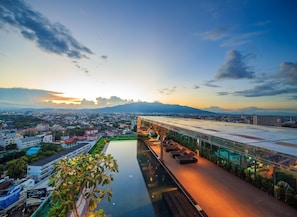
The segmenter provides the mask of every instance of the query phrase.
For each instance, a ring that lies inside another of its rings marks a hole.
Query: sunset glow
[[[11,106],[49,107],[75,105],[75,108],[98,107],[141,101],[184,105],[202,109],[217,107],[224,109],[239,109],[251,107],[285,110],[297,108],[297,58],[297,31],[294,27],[297,19],[296,11],[297,5],[294,1],[273,1],[269,3],[254,1],[182,1],[175,0],[155,1],[122,1],[118,0],[108,1],[103,0],[87,2],[75,1],[70,2],[57,0],[44,2],[33,0],[6,0],[0,2],[0,64],[0,107]]]

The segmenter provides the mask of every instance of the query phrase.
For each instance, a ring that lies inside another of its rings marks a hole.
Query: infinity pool
[[[105,198],[98,206],[98,208],[103,208],[105,213],[109,217],[168,217],[170,216],[166,206],[162,198],[162,193],[168,191],[177,189],[177,186],[170,176],[165,171],[143,142],[135,140],[130,140],[126,141],[111,141],[106,150],[106,153],[111,154],[118,162],[120,172],[115,175],[114,180],[111,185],[113,195],[110,203]]]

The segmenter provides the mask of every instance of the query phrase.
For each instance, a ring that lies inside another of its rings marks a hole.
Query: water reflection
[[[141,171],[137,162],[136,156],[137,150],[137,140],[132,140],[130,141],[111,141],[106,151],[106,152],[112,155],[118,162],[119,168],[119,172],[114,176],[114,180],[111,185],[113,195],[109,204],[107,200],[103,200],[98,206],[98,208],[103,208],[107,216],[118,217],[141,217],[139,216],[148,217],[155,217],[154,210],[152,205],[150,199]]]
[[[114,141],[109,144],[106,152],[112,155],[118,162],[120,172],[115,175],[115,178],[111,185],[113,195],[110,203],[106,200],[105,200],[99,204],[98,208],[103,208],[108,217],[170,217],[171,215],[164,199],[164,193],[169,192],[181,192],[175,182],[148,148],[142,141],[131,140],[129,141]]]

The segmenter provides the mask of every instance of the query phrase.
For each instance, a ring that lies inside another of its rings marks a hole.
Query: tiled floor
[[[210,217],[297,217],[297,210],[279,201],[243,180],[235,176],[207,160],[199,156],[198,163],[181,165],[176,162],[176,160],[170,157],[169,153],[163,151],[163,161],[169,170],[173,173],[176,178],[183,186],[186,190],[198,204],[206,213]],[[160,155],[160,145],[153,145],[152,148],[159,157]]]

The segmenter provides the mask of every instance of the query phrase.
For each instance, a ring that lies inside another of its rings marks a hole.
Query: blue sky
[[[222,1],[200,0],[93,0],[80,1],[66,0],[41,1],[35,0],[1,0],[0,5],[0,106],[89,108],[102,107],[136,101],[158,102],[185,105],[202,109],[216,106],[226,109],[237,109],[251,107],[282,109],[297,109],[297,30],[296,26],[297,14],[297,2],[293,0],[249,1],[226,0]]]

